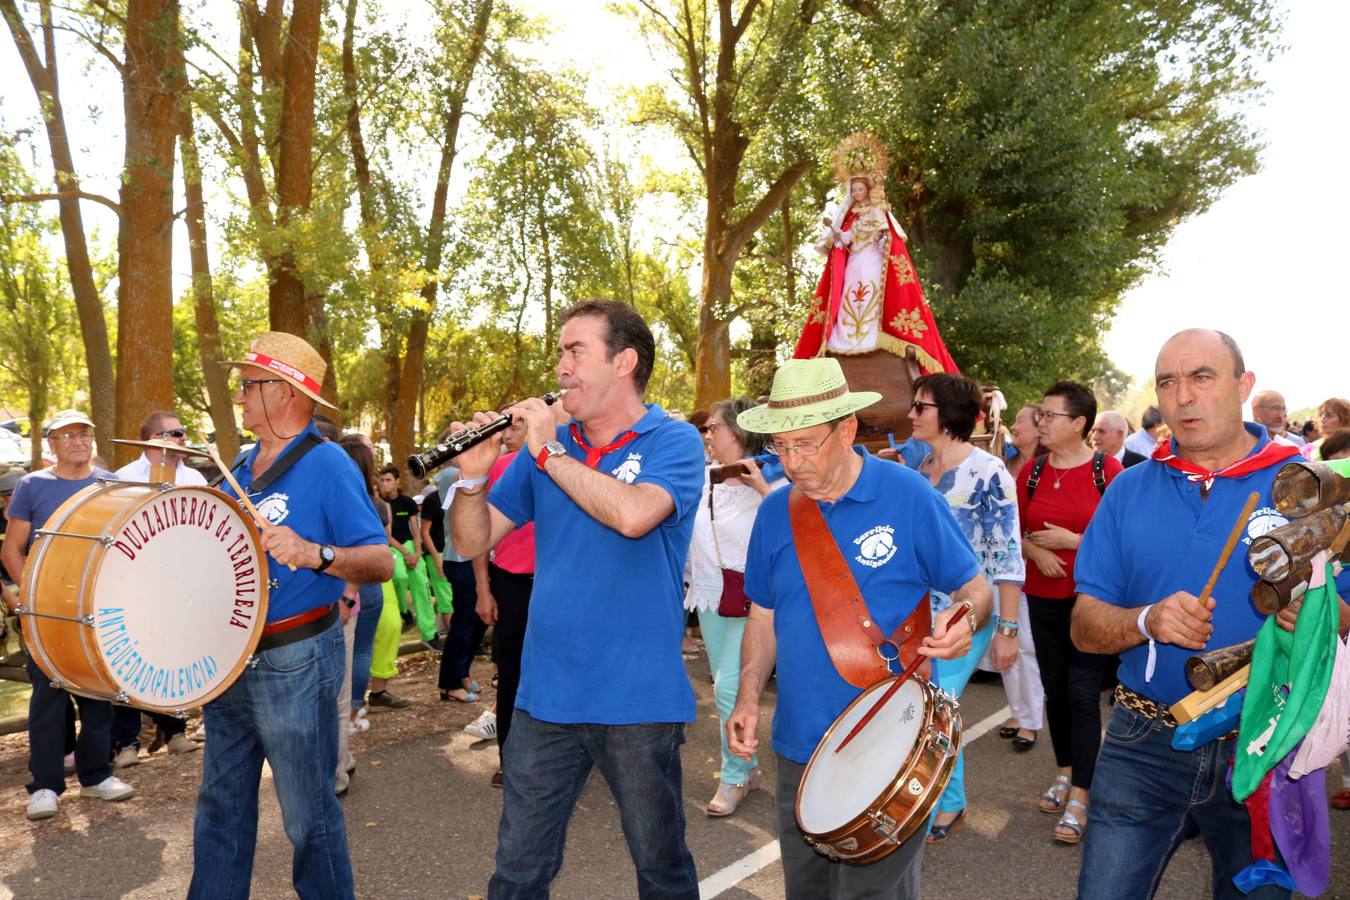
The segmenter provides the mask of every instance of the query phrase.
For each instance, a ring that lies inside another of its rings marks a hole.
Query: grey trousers
[[[795,799],[805,766],[778,755],[776,804],[787,900],[919,900],[922,854],[927,828],[922,828],[888,856],[870,864],[857,865],[833,860],[816,852],[805,840],[795,819]]]

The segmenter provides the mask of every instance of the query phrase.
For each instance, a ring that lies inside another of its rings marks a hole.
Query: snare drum
[[[231,497],[207,487],[180,487],[108,480],[86,487],[63,503],[36,534],[23,573],[20,613],[27,650],[54,685],[80,695],[180,715],[217,697],[237,678],[261,637],[268,600],[268,566],[257,532]]]
[[[887,855],[925,825],[930,812],[951,777],[960,743],[961,723],[956,701],[922,679],[908,678],[882,708],[840,753],[834,751],[892,683],[893,677],[869,687],[843,711],[823,737],[805,769],[796,797],[796,819],[808,842],[824,855],[856,863],[870,863]]]

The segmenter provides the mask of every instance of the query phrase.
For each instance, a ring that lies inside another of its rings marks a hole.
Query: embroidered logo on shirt
[[[893,539],[894,528],[888,525],[878,525],[854,539],[853,543],[860,548],[855,560],[867,566],[877,569],[891,560],[897,549]]]
[[[289,513],[287,502],[289,498],[287,494],[281,493],[272,493],[256,505],[260,514],[266,518],[271,524],[276,525],[280,524],[288,517]]]
[[[628,454],[626,460],[610,473],[619,480],[628,484],[632,484],[641,472],[641,466],[642,454],[634,452]]]
[[[1263,507],[1255,510],[1249,518],[1247,524],[1246,535],[1243,539],[1243,544],[1250,544],[1253,539],[1261,537],[1282,526],[1288,524],[1289,520],[1275,509],[1268,507]]]

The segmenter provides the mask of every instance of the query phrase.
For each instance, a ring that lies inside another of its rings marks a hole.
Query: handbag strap
[[[715,521],[714,500],[713,493],[714,485],[710,478],[708,489],[708,501],[710,525],[715,551],[717,557],[719,569],[725,569],[723,562]]]
[[[888,638],[876,624],[868,609],[850,569],[817,504],[794,486],[789,495],[789,515],[796,551],[819,628],[831,660],[839,674],[853,686],[863,689],[898,673],[916,659],[923,639],[931,633],[931,613],[928,593]],[[929,677],[929,665],[926,660],[918,670],[925,679]]]

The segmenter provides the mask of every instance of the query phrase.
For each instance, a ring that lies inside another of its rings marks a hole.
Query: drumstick
[[[915,673],[926,657],[916,654],[915,659],[910,663],[887,689],[874,705],[869,709],[833,752],[837,756],[851,741],[870,721],[898,690],[901,685]]]
[[[1213,570],[1198,600],[1203,605],[1209,599],[1219,577],[1227,564],[1232,553],[1246,528],[1249,519],[1259,501],[1259,496],[1258,492],[1251,492],[1233,528]]]
[[[209,449],[211,459],[220,470],[223,476],[235,491],[241,504],[252,517],[261,532],[271,527],[271,523],[261,514],[234,477],[231,470],[227,467],[213,449]],[[289,570],[293,572],[298,569],[294,564],[288,564]]]

